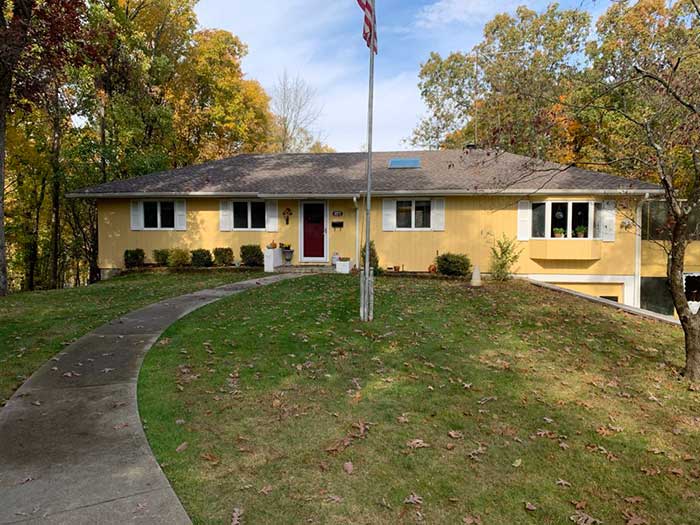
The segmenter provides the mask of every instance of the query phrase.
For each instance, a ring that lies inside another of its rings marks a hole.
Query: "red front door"
[[[303,254],[303,258],[316,258],[323,259],[325,256],[325,205],[322,203],[303,203],[303,215],[304,219],[303,224],[303,237],[304,241]]]

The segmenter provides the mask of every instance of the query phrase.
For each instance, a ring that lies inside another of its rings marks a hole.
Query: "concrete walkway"
[[[138,523],[179,525],[191,522],[152,454],[141,425],[138,412],[136,392],[138,373],[145,354],[169,325],[198,308],[235,293],[299,276],[279,275],[235,283],[166,300],[133,312],[101,327],[72,344],[42,367],[19,389],[0,413],[0,523],[85,524],[115,524]]]

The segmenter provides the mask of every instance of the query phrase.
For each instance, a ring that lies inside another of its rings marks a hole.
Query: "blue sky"
[[[366,116],[368,51],[361,37],[362,14],[355,0],[259,0],[255,2],[224,0],[201,0],[196,8],[201,28],[225,28],[240,37],[250,48],[243,65],[247,76],[259,80],[269,91],[285,68],[290,75],[299,75],[317,90],[323,111],[318,126],[325,141],[339,151],[357,151],[366,143]],[[434,50],[444,55],[452,51],[467,51],[481,39],[484,24],[499,12],[512,11],[520,4],[540,11],[549,4],[546,0],[523,1],[499,0],[376,0],[379,29],[379,52],[376,63],[374,150],[411,149],[405,141],[425,111],[417,86],[419,66]],[[567,7],[581,7],[597,15],[610,6],[611,0],[561,0],[560,5]]]

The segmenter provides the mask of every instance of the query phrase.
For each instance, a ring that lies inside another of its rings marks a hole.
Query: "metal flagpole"
[[[364,293],[360,295],[363,302],[361,309],[361,321],[371,321],[373,318],[373,301],[369,298],[373,296],[373,279],[371,279],[372,271],[370,257],[370,250],[371,202],[372,180],[372,142],[373,120],[374,64],[374,46],[376,31],[376,22],[375,22],[370,42],[369,49],[370,60],[369,65],[369,85],[368,108],[367,154],[367,183],[366,206],[366,237],[364,275],[364,282],[360,285],[364,287]],[[374,14],[374,1],[372,1],[372,10]]]

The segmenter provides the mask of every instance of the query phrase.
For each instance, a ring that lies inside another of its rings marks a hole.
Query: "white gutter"
[[[664,189],[614,190],[515,190],[478,190],[474,191],[456,190],[414,190],[382,191],[372,192],[376,195],[383,196],[421,195],[432,196],[502,196],[553,195],[664,195]],[[365,192],[353,194],[268,194],[252,192],[126,192],[122,193],[67,193],[66,198],[148,198],[171,197],[240,197],[270,199],[349,199],[363,196]]]
[[[641,307],[641,280],[642,236],[642,219],[643,205],[646,199],[647,200],[649,195],[647,194],[638,204],[636,209],[635,246],[634,286],[634,305],[637,309]]]
[[[360,226],[360,216],[358,198],[353,196],[353,201],[355,209],[355,223],[356,257],[355,261],[358,269],[360,268],[360,236],[359,232]]]

